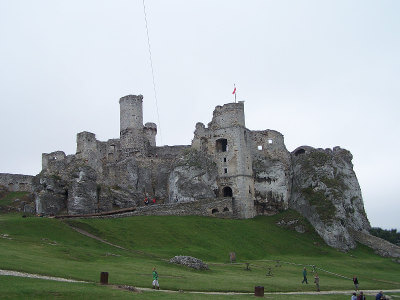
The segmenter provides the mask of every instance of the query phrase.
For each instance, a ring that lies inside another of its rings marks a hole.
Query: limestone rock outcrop
[[[77,167],[72,173],[71,176],[72,178],[68,195],[68,199],[67,206],[69,214],[75,215],[80,214],[89,214],[97,212],[96,206],[97,202],[97,195],[96,172],[91,167],[87,166]]]
[[[169,195],[167,203],[186,202],[202,199],[215,198],[218,191],[218,187],[216,183],[217,177],[217,171],[215,163],[202,153],[195,150],[189,150],[175,160],[172,171],[169,175]]]
[[[207,264],[203,263],[203,261],[199,259],[189,256],[176,256],[170,259],[170,263],[179,264],[183,265],[187,267],[193,268],[199,270],[208,270],[209,268]]]
[[[66,212],[68,195],[67,181],[62,180],[60,176],[53,174],[46,174],[44,171],[36,176],[33,180],[33,186],[35,197],[36,214],[40,214],[53,215],[61,213]]]
[[[361,192],[356,176],[353,170],[352,160],[352,156],[349,151],[336,147],[332,150],[315,149],[311,147],[304,146],[298,148],[292,152],[293,181],[292,192],[289,206],[299,212],[308,219],[318,233],[328,245],[343,250],[348,250],[356,246],[354,239],[347,229],[366,232],[371,228],[364,209]]]

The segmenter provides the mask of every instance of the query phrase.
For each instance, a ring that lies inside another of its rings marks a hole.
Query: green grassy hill
[[[355,273],[358,277],[361,289],[400,289],[400,264],[394,262],[390,259],[377,256],[369,248],[359,245],[357,249],[343,253],[327,246],[304,219],[292,210],[270,217],[259,217],[248,220],[235,220],[188,216],[184,217],[166,216],[145,216],[103,219],[72,219],[66,220],[32,217],[22,218],[21,214],[0,214],[0,269],[13,270],[94,282],[98,282],[102,271],[109,272],[109,284],[123,284],[141,287],[151,287],[151,269],[156,266],[160,275],[160,284],[163,289],[190,291],[227,291],[254,292],[254,286],[261,285],[265,287],[265,291],[313,291],[311,265],[316,265],[320,278],[321,290],[351,290],[353,285],[350,279]],[[39,285],[30,284],[34,279],[13,278],[0,276],[0,290],[12,298],[25,298],[18,294],[12,294],[17,290],[21,290],[22,282],[27,283],[27,289],[43,285],[50,289],[57,284],[62,295],[71,295],[74,289],[60,288],[68,285],[77,289],[91,291],[93,295],[100,293],[111,293],[109,289],[91,284],[75,284],[46,282]],[[168,263],[169,259],[176,255],[190,255],[201,259],[209,264],[210,271],[199,271]],[[282,219],[287,220],[298,220],[306,229],[306,233],[301,234],[290,228],[282,228],[275,224]],[[80,228],[112,243],[127,249],[120,249],[85,236],[75,231],[71,226]],[[310,285],[301,285],[303,265],[308,268]],[[233,250],[238,258],[236,264],[229,264],[229,254]],[[118,299],[129,292],[113,291]],[[274,276],[265,276],[270,267]],[[249,263],[250,271],[246,270],[245,263]],[[336,273],[347,278],[331,274]]]

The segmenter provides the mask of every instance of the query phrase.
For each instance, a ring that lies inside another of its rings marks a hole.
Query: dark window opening
[[[216,208],[212,209],[212,214],[218,213],[220,211]]]
[[[223,196],[226,197],[232,197],[232,189],[228,186],[226,187],[224,187],[223,190]]]
[[[222,210],[225,212],[229,211],[229,209],[230,208],[226,207]]]
[[[225,157],[223,161],[226,162],[227,160]]]
[[[219,139],[217,140],[216,141],[216,146],[217,152],[226,152],[227,150],[227,139]]]
[[[227,168],[224,168],[224,172],[226,175],[227,172]]]
[[[295,156],[297,156],[305,153],[305,150],[302,148],[301,148],[295,152]]]

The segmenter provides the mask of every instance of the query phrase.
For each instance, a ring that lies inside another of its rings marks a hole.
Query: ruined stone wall
[[[224,199],[220,200],[210,199],[205,199],[201,200],[183,203],[176,203],[156,205],[142,206],[137,208],[136,211],[125,214],[128,215],[168,215],[185,216],[189,215],[206,216],[214,217],[231,218],[233,217],[232,204],[232,199]]]
[[[245,127],[244,104],[243,100],[236,103],[229,103],[222,106],[217,106],[214,111],[212,121],[208,125],[209,128],[213,130],[213,129],[229,127],[236,126],[241,126]]]
[[[285,146],[283,135],[276,131],[272,130],[266,130],[262,131],[250,131],[251,148],[253,160],[253,167],[255,182],[255,195],[257,206],[257,214],[269,214],[276,213],[280,210],[287,209],[291,191],[291,161],[290,154]]]
[[[52,167],[56,166],[58,162],[62,161],[66,161],[65,160],[67,157],[63,151],[54,151],[56,152],[48,153],[43,153],[42,156],[42,170],[45,170]]]
[[[18,174],[0,173],[0,185],[5,187],[10,191],[24,191],[31,192],[33,191],[32,184],[33,178],[34,176]]]
[[[102,142],[98,141],[97,144],[97,150],[99,158],[102,162],[103,164],[106,163],[115,162],[120,160],[121,158],[121,149],[120,140],[118,139],[110,139],[106,142]]]
[[[156,145],[156,144],[157,124],[149,122],[147,123],[146,123],[143,130],[144,130],[144,134],[145,138],[149,143],[149,144],[151,147],[155,147]]]
[[[183,154],[183,152],[191,148],[187,145],[178,145],[176,146],[167,146],[157,147],[153,148],[151,153],[155,156],[159,157],[160,158],[172,159],[178,156]]]

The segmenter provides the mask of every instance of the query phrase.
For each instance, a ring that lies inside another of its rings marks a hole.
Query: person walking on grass
[[[306,284],[308,284],[307,277],[307,271],[305,266],[302,273],[303,275],[303,279],[302,283],[303,285],[305,281]]]
[[[353,292],[351,299],[352,300],[357,300],[357,296],[355,292]]]
[[[319,279],[318,273],[315,273],[314,282],[316,284],[316,288],[317,292],[320,292]]]
[[[152,274],[153,278],[152,287],[153,289],[157,289],[159,290],[158,274],[155,267],[154,266]]]
[[[356,291],[358,291],[359,284],[358,279],[355,274],[353,277],[353,281],[355,288]]]

